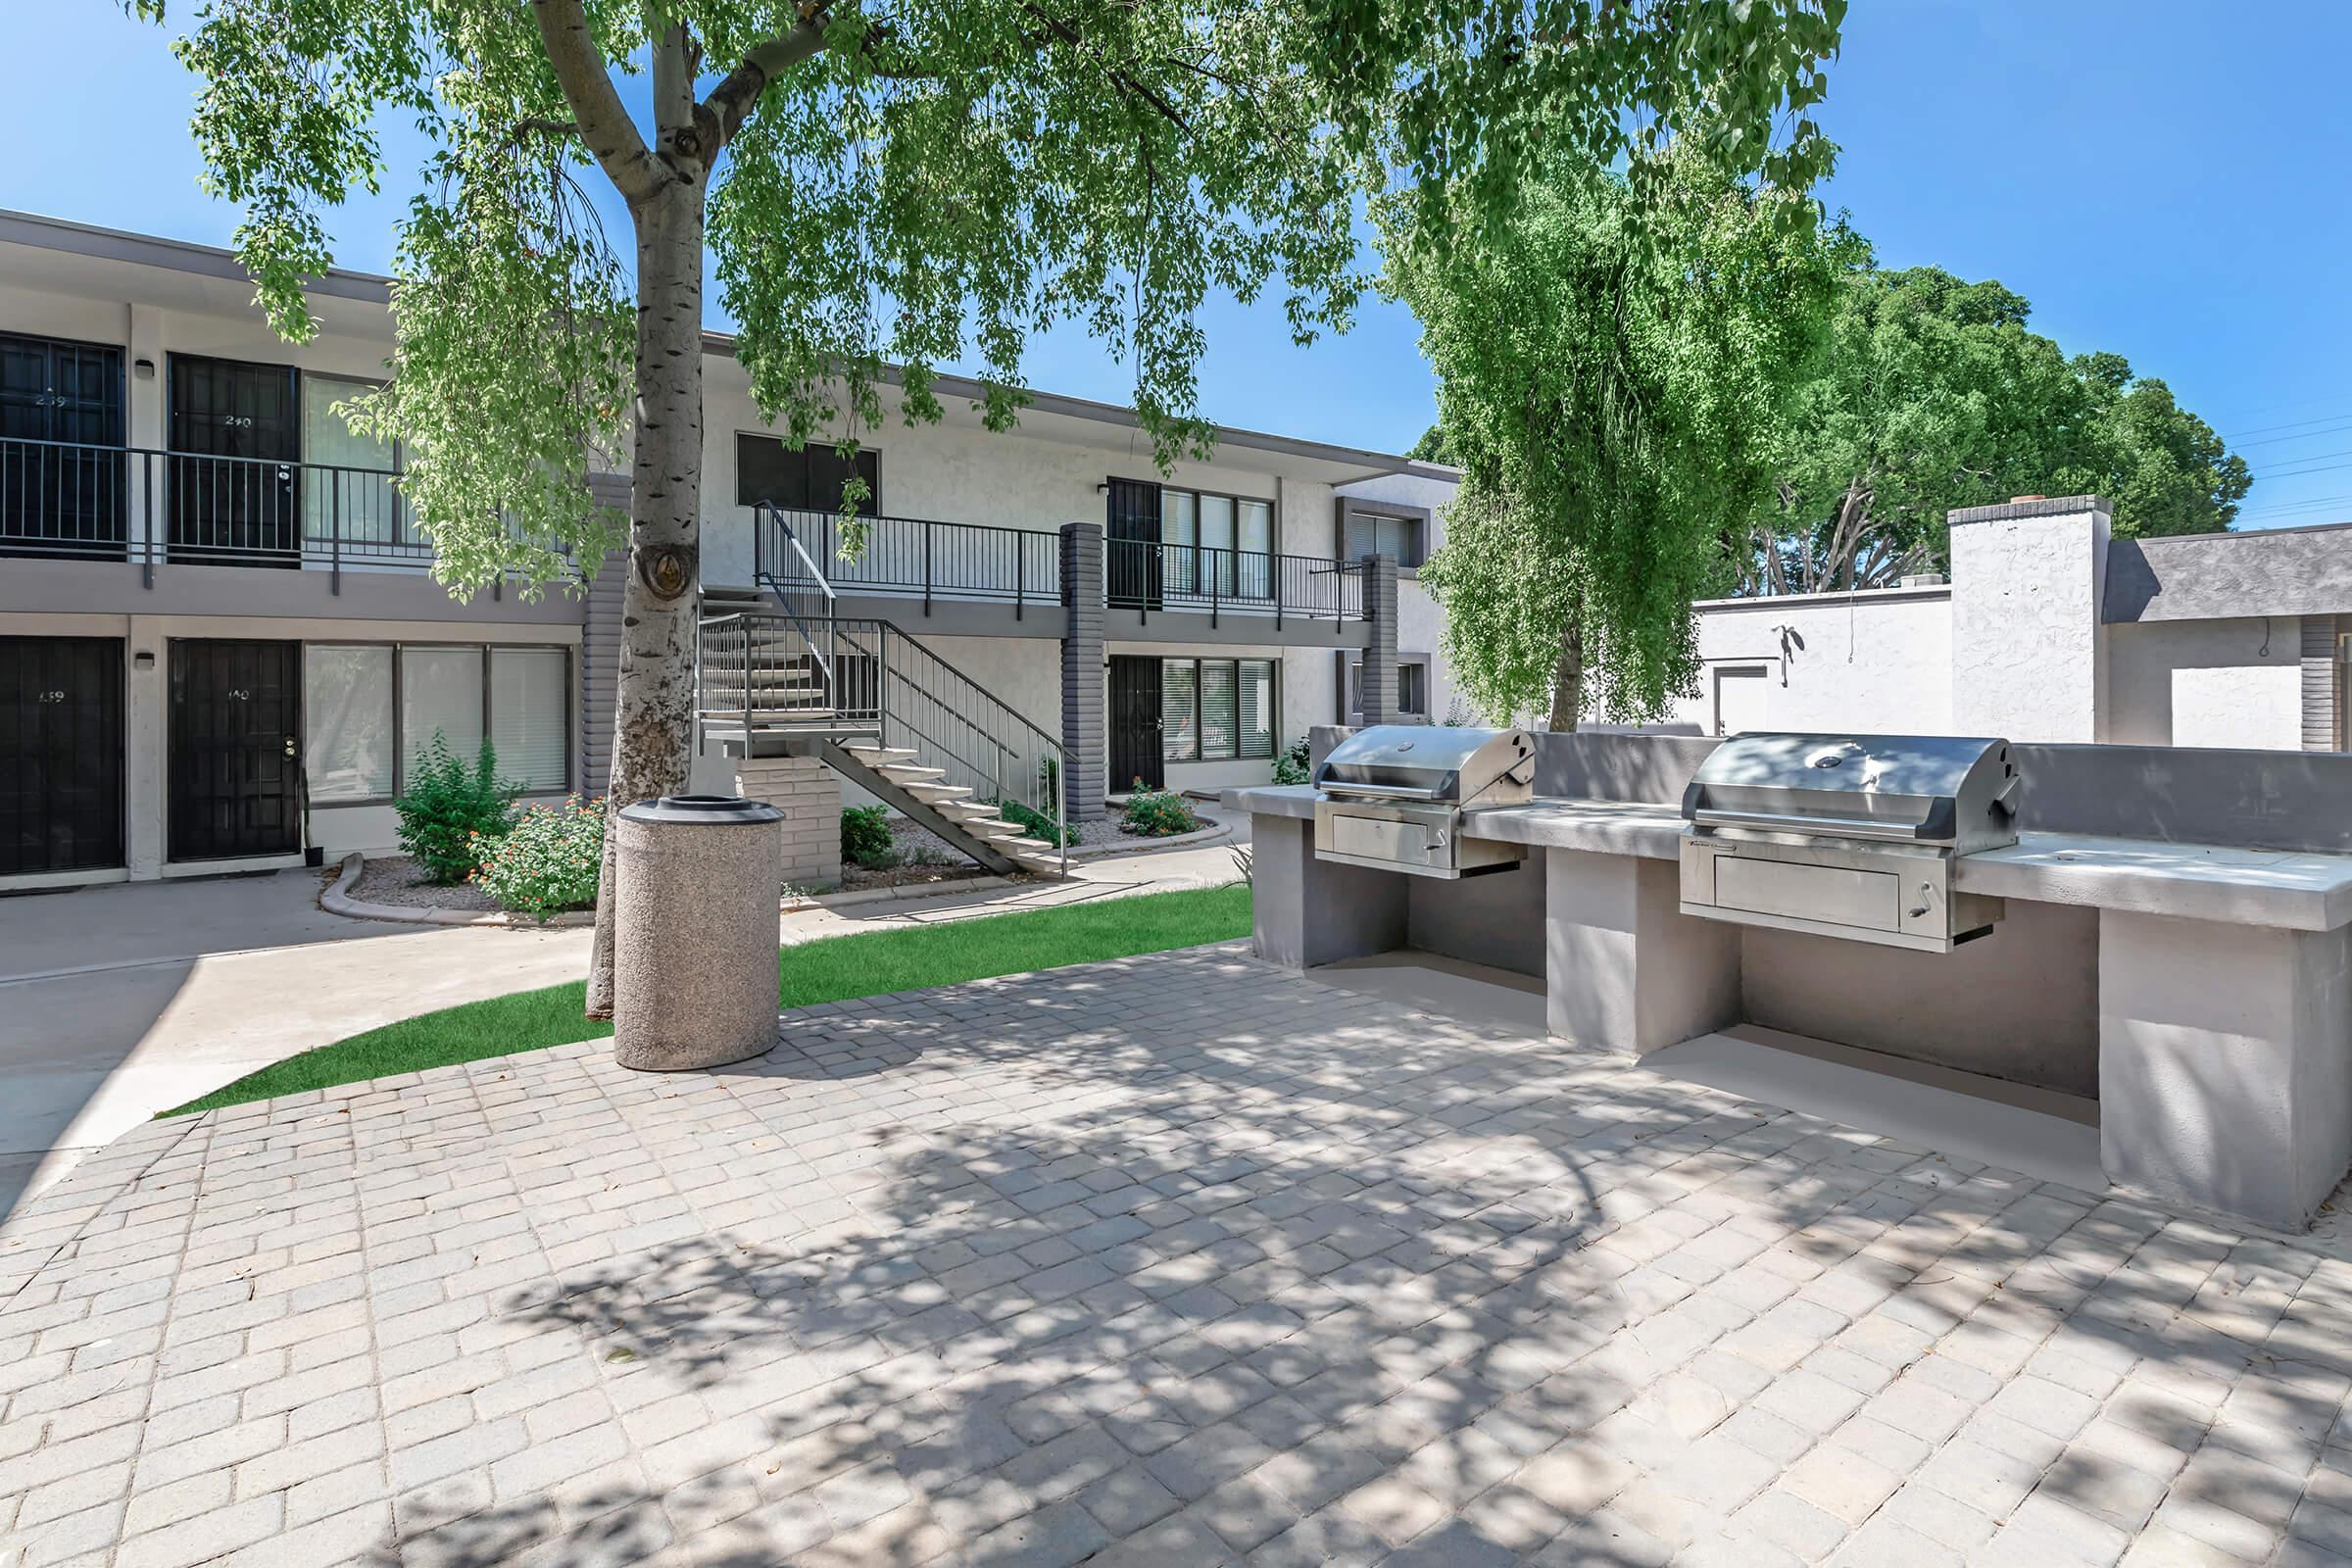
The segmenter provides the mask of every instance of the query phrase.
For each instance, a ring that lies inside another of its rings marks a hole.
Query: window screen
[[[1274,662],[1265,660],[1244,660],[1239,662],[1239,756],[1247,759],[1271,758],[1275,751],[1275,710],[1274,677],[1277,666]]]
[[[491,735],[497,754],[500,776],[531,792],[563,791],[568,784],[568,659],[564,650],[550,648],[497,648],[490,651],[490,706]]]
[[[1262,599],[1272,597],[1270,554],[1273,542],[1271,504],[1259,501],[1239,502],[1237,547],[1241,553],[1237,563],[1236,596]]]
[[[404,783],[414,779],[436,732],[444,736],[452,753],[463,762],[472,763],[483,738],[483,650],[478,647],[404,647],[400,650],[402,772]],[[503,756],[500,760],[502,775],[507,771]]]
[[[1420,547],[1421,529],[1419,519],[1351,510],[1347,513],[1343,557],[1351,563],[1372,554],[1387,554],[1395,558],[1399,566],[1418,566],[1421,563]]]
[[[1233,760],[1238,754],[1239,723],[1237,668],[1235,660],[1204,660],[1200,662],[1200,758],[1206,760]]]
[[[1199,498],[1191,492],[1163,490],[1161,501],[1162,551],[1165,592],[1192,593],[1200,579],[1197,573],[1196,549],[1199,543]]]
[[[311,800],[320,803],[386,799],[395,792],[395,731],[393,702],[393,650],[390,646],[309,645],[304,652],[307,786]]]
[[[1192,760],[1199,755],[1199,729],[1197,704],[1198,666],[1194,661],[1163,661],[1161,688],[1163,760]]]

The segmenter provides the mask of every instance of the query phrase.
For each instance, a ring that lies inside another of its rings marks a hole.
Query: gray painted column
[[[1097,819],[1105,814],[1107,754],[1104,633],[1103,529],[1097,523],[1071,523],[1060,528],[1060,575],[1066,625],[1061,644],[1061,741],[1065,758],[1064,787],[1071,820]]]
[[[2280,1229],[2301,1230],[2352,1163],[2352,929],[2300,932],[2103,909],[2099,928],[2099,1083],[2101,1158],[2109,1179],[2146,1189],[2168,1200],[2215,1209]]]
[[[1318,859],[1314,853],[1312,819],[1258,813],[1251,818],[1252,859],[1253,948],[1258,958],[1287,968],[1301,969],[1397,950],[1407,943],[1409,876]]]
[[[621,630],[621,605],[628,557],[625,548],[608,556],[594,577],[582,605],[582,640],[577,677],[580,690],[577,776],[584,795],[602,795],[609,787]],[[599,472],[588,475],[589,490],[598,504],[627,513],[632,503],[632,481],[627,474]]]
[[[1386,554],[1362,557],[1363,600],[1372,638],[1362,657],[1360,722],[1366,726],[1395,722],[1397,701],[1396,670],[1398,642],[1397,625],[1397,567],[1395,558]]]
[[[1553,849],[1546,852],[1546,963],[1547,1028],[1552,1035],[1580,1046],[1638,1056],[1737,1022],[1740,1014],[1740,927],[1680,913],[1677,861]]]

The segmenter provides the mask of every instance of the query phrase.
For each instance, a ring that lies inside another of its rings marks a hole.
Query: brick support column
[[[1097,819],[1105,813],[1107,751],[1104,636],[1103,530],[1099,523],[1072,523],[1060,528],[1060,570],[1065,625],[1061,646],[1061,741],[1065,756],[1067,804],[1072,820]]]
[[[736,794],[775,806],[784,815],[779,830],[783,841],[782,883],[800,888],[830,887],[841,880],[840,833],[841,794],[839,777],[825,762],[808,757],[744,759],[736,762]]]
[[[1360,722],[1366,726],[1395,722],[1397,710],[1397,565],[1395,558],[1386,554],[1362,557],[1363,603],[1372,638],[1362,657]]]

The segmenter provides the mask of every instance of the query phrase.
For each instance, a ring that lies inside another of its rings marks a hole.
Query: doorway
[[[1165,777],[1161,723],[1161,661],[1152,657],[1113,656],[1108,659],[1108,723],[1107,728],[1108,787],[1114,794],[1129,791],[1139,779],[1147,789],[1164,789]]]
[[[170,416],[171,559],[197,564],[299,567],[304,508],[297,482],[301,422],[297,373],[292,368],[175,355],[171,361]]]
[[[0,637],[0,875],[109,869],[123,865],[123,710],[122,642],[114,639]]]
[[[1155,482],[1112,478],[1107,485],[1104,566],[1107,603],[1112,607],[1150,611],[1162,608],[1161,486]]]
[[[174,640],[171,645],[168,856],[173,862],[285,855],[302,849],[301,644],[289,641]]]
[[[123,559],[126,549],[126,468],[122,352],[118,347],[0,333],[0,555]]]

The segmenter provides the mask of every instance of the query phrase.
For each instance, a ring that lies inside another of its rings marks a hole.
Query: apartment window
[[[854,473],[864,478],[870,493],[858,506],[859,513],[872,516],[883,512],[878,452],[861,448],[851,462],[843,461],[834,447],[819,440],[796,452],[778,438],[746,432],[736,435],[738,504],[749,507],[763,501],[788,510],[838,512],[843,502],[843,487]]]
[[[1275,660],[1174,659],[1162,661],[1162,759],[1179,762],[1272,758],[1276,727]]]
[[[1274,540],[1273,507],[1269,501],[1162,487],[1161,494],[1161,535],[1164,593],[1229,598],[1272,598],[1270,556]]]
[[[1425,657],[1404,656],[1399,658],[1396,666],[1396,716],[1400,719],[1426,721],[1430,715],[1428,662]],[[1347,711],[1344,722],[1360,723],[1363,707],[1363,671],[1361,660],[1349,661],[1347,667]]]
[[[570,654],[566,648],[465,645],[312,644],[305,646],[305,756],[310,799],[323,805],[390,799],[407,787],[439,733],[460,760],[470,766],[486,735],[496,748],[498,775],[532,794],[561,792],[570,786]]]
[[[307,730],[306,768],[309,799],[320,803],[382,800],[394,795],[396,786],[393,648],[387,645],[311,646],[304,651],[304,711]]]
[[[1350,564],[1370,555],[1385,554],[1392,556],[1400,567],[1418,567],[1426,559],[1427,518],[1425,514],[1367,510],[1356,504],[1342,502],[1341,557]]]

